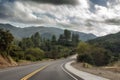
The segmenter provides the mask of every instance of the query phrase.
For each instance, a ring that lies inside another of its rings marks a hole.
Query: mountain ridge
[[[37,26],[33,27],[34,26],[30,27],[20,28],[12,25],[10,24],[1,24],[0,22],[0,28],[2,28],[8,30],[12,33],[15,38],[19,39],[32,36],[34,33],[39,32],[41,36],[46,38],[50,38],[53,36],[51,35],[56,35],[57,37],[58,38],[60,34],[63,34],[64,32],[64,30],[62,29],[51,27],[47,27],[41,26],[35,27]],[[93,35],[95,34],[89,33],[89,34],[81,32],[69,30],[73,33],[78,34],[79,34],[80,40],[85,41],[93,39],[97,37],[98,36]]]

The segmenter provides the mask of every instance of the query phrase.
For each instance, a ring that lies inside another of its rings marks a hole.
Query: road
[[[62,65],[63,64],[71,60],[69,59],[62,59],[54,61],[49,61],[41,62],[34,64],[24,66],[14,67],[2,70],[0,70],[0,80],[23,80],[21,79],[27,76],[27,75],[34,72],[40,68],[41,70],[34,74],[33,74],[30,76],[29,77],[27,80],[75,80],[75,79],[66,73],[62,68],[63,68]],[[78,77],[74,75],[73,76],[75,77],[79,80],[81,80],[80,78],[78,79]],[[46,67],[44,68],[46,69],[41,69],[41,68],[45,66],[48,66]]]

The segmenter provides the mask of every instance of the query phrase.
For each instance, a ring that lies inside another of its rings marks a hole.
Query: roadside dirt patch
[[[16,66],[18,64],[9,56],[5,57],[4,55],[4,57],[0,55],[0,68],[5,68],[11,66]]]
[[[87,67],[89,68],[84,68],[83,65],[83,63],[75,63],[77,62],[70,64],[75,68],[79,70],[83,71],[97,75],[103,77],[107,78],[111,80],[120,80],[120,71],[119,73],[120,68],[119,67],[115,68],[115,67],[111,69],[112,68],[98,67],[89,67],[91,68]]]

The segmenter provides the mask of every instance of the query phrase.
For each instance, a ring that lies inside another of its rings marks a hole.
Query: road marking
[[[31,73],[22,78],[21,80],[27,80],[34,75],[47,67],[49,65],[46,65],[42,67]]]
[[[79,80],[77,78],[72,75],[72,74],[65,70],[63,66],[64,64],[61,65],[62,70],[75,80]]]

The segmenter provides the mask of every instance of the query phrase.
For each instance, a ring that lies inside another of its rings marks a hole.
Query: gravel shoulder
[[[84,64],[75,62],[71,64],[73,67],[81,71],[87,72],[92,74],[97,75],[102,77],[107,78],[111,80],[120,80],[120,67],[86,67],[88,68],[83,67],[83,65]]]

